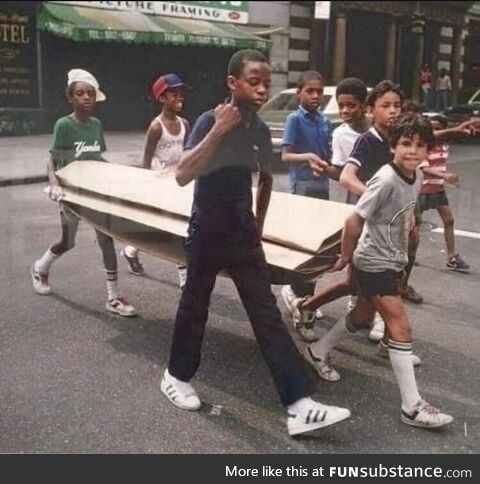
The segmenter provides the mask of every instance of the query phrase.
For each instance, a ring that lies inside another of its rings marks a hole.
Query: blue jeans
[[[442,111],[446,109],[448,105],[448,90],[437,90],[436,93],[436,108],[438,111]]]

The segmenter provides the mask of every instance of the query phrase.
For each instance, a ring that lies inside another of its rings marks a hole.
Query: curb
[[[24,177],[18,178],[4,179],[0,179],[0,187],[8,186],[12,186],[41,183],[49,181],[47,175],[38,175],[36,176]]]

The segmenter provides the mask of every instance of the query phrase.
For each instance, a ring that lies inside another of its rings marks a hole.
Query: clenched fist
[[[223,135],[229,132],[235,128],[241,121],[241,116],[238,108],[231,103],[227,104],[218,105],[214,111],[215,119],[215,123],[214,128],[219,134]]]

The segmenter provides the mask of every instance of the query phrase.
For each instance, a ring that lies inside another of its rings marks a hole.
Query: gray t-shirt
[[[404,176],[394,163],[382,166],[377,172],[366,184],[367,188],[355,207],[354,211],[366,221],[353,256],[353,265],[359,269],[368,272],[382,272],[387,270],[402,271],[408,261],[408,244],[409,232],[415,223],[414,214],[414,209],[420,190],[422,178],[421,172],[417,169],[415,178],[410,180]]]

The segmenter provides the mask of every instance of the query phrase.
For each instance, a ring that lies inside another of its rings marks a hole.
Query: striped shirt
[[[449,145],[445,144],[440,144],[428,151],[428,159],[420,165],[420,168],[428,168],[432,170],[436,173],[445,173],[447,169],[447,163],[449,155]],[[442,192],[444,190],[445,180],[442,178],[438,178],[428,173],[424,172],[424,180],[422,184],[421,193],[426,194]]]

